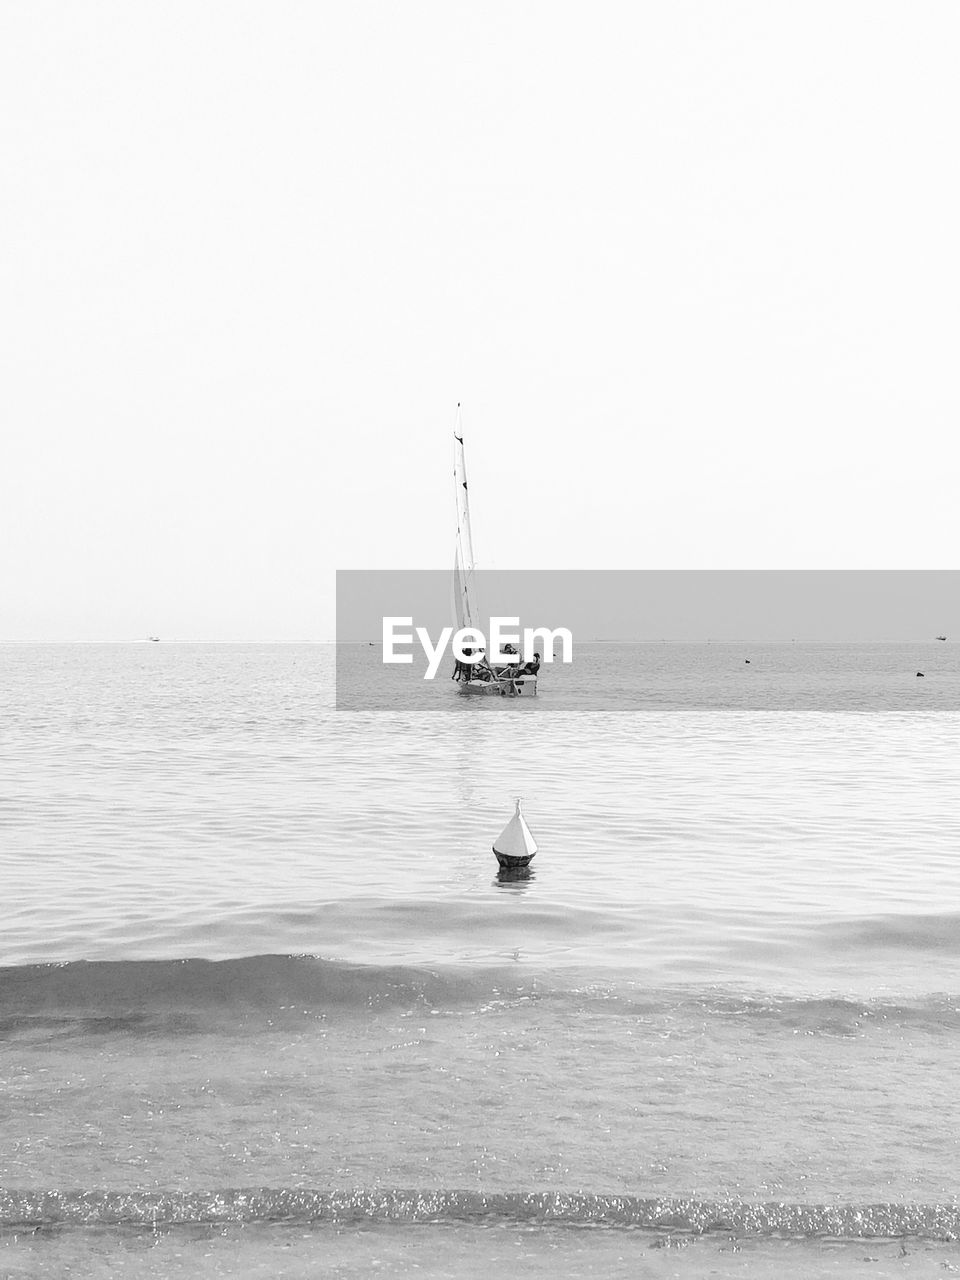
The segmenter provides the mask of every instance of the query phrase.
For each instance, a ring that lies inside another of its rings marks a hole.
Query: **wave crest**
[[[347,1222],[372,1220],[418,1223],[444,1222],[602,1225],[703,1234],[713,1232],[782,1237],[896,1238],[908,1235],[950,1240],[960,1235],[960,1206],[899,1204],[819,1205],[619,1196],[558,1192],[489,1193],[461,1190],[425,1190],[333,1191],[229,1188],[205,1193],[29,1190],[0,1190],[0,1225],[7,1227],[127,1225],[155,1228],[190,1224]]]

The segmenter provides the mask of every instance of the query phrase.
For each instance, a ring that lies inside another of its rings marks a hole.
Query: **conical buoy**
[[[493,845],[493,851],[502,867],[510,868],[527,866],[537,851],[537,846],[521,812],[521,800],[517,797],[515,814],[507,824]]]

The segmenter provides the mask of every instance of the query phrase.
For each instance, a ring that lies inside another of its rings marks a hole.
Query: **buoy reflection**
[[[498,886],[522,887],[534,879],[536,875],[535,871],[530,865],[521,867],[500,867],[493,883]]]

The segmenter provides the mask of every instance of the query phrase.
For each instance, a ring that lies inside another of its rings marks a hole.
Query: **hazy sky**
[[[452,438],[457,400],[463,401],[478,562],[493,568],[956,568],[960,535],[957,485],[960,324],[959,8],[953,3],[537,3],[78,3],[6,0],[0,9],[0,638],[321,638],[332,635],[335,568],[448,568],[453,558]]]

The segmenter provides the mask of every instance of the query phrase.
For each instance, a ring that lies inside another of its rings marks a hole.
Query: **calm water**
[[[446,678],[429,685],[374,666],[375,649],[342,647],[341,669],[363,692],[357,712],[334,709],[332,647],[161,645],[0,646],[0,1106],[0,1257],[19,1274],[315,1274],[318,1263],[355,1273],[481,1274],[520,1259],[529,1274],[709,1274],[884,1266],[893,1238],[910,1235],[913,1264],[960,1263],[942,1239],[960,1232],[960,1107],[954,1065],[960,1052],[960,648],[954,645],[583,645],[572,669],[548,668],[536,701],[463,699]],[[520,793],[540,850],[528,879],[501,880],[490,847]],[[805,1236],[801,1262],[770,1237]],[[881,1237],[870,1247],[822,1243],[849,1235]]]

